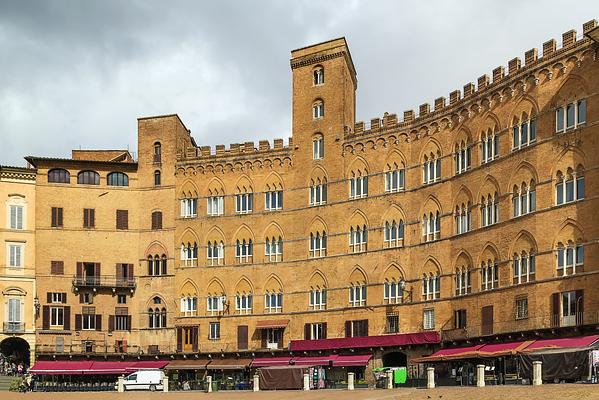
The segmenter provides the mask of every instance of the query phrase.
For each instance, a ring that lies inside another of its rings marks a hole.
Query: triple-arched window
[[[197,267],[198,253],[198,247],[196,242],[190,242],[186,243],[182,243],[181,248],[181,260],[184,266],[189,267]]]
[[[399,247],[403,246],[404,236],[404,223],[401,219],[397,223],[396,220],[387,221],[385,222],[384,241],[386,247]]]
[[[148,327],[152,329],[158,329],[167,327],[167,312],[166,308],[163,304],[161,297],[154,297],[152,301],[153,304],[148,308]]]
[[[576,171],[569,167],[565,172],[559,171],[557,172],[556,181],[556,204],[559,205],[581,200],[585,197],[585,193],[584,170],[579,166]]]
[[[165,254],[160,255],[149,255],[147,260],[148,266],[148,275],[153,276],[159,276],[167,274],[167,258]]]
[[[367,250],[368,232],[366,225],[365,224],[362,226],[350,227],[349,238],[349,244],[350,252],[355,253],[363,252]]]

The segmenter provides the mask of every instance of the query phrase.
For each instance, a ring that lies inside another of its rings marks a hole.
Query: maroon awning
[[[89,375],[108,375],[123,374],[127,373],[127,368],[132,366],[135,362],[119,361],[94,361],[88,370],[84,370],[82,374]]]
[[[440,342],[440,336],[437,331],[429,332],[412,333],[389,335],[358,337],[311,340],[291,340],[290,347],[290,351],[304,351],[325,350],[355,348],[383,347],[428,344],[435,344]]]
[[[84,373],[84,371],[88,371],[93,363],[93,361],[37,361],[34,366],[30,369],[30,373],[40,375],[80,375]]]
[[[333,366],[339,366],[337,367],[348,366],[366,366],[373,355],[368,354],[366,355],[339,355],[333,362]]]
[[[571,337],[567,338],[547,339],[543,339],[537,340],[525,349],[526,352],[542,350],[557,349],[580,348],[585,348],[589,347],[599,340],[599,335],[588,335],[590,336]]]
[[[320,356],[304,357],[296,357],[292,359],[293,364],[300,366],[327,366],[339,356],[333,354],[333,355]]]
[[[141,369],[162,369],[170,362],[166,360],[148,360],[146,361],[140,361],[134,362],[126,368],[127,372],[135,372]]]
[[[256,329],[282,328],[286,328],[289,323],[289,319],[279,319],[275,320],[261,320],[257,322]]]
[[[292,357],[269,357],[265,358],[257,358],[252,361],[251,366],[253,368],[265,367],[278,366],[289,366],[292,359]]]

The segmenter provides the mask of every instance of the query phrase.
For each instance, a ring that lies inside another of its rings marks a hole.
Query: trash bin
[[[212,391],[214,392],[219,390],[220,388],[220,382],[218,381],[212,381]]]

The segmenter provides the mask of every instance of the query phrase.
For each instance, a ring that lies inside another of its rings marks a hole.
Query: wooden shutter
[[[193,327],[192,330],[192,350],[193,352],[197,352],[198,350],[198,341],[199,331],[199,327]]]
[[[322,324],[322,339],[327,339],[327,323],[325,322],[323,323]]]
[[[128,210],[116,210],[116,229],[127,230],[128,228]]]
[[[80,330],[82,329],[82,315],[80,314],[75,314],[75,330],[79,331]]]
[[[63,208],[57,208],[57,227],[62,227],[63,225]]]
[[[132,264],[127,264],[127,277],[132,278],[134,277],[134,265]]]
[[[304,327],[304,339],[306,340],[310,340],[311,338],[311,334],[310,336],[311,330],[311,324],[307,323],[306,323]]]
[[[63,303],[67,303],[67,294],[66,292],[62,292],[62,301]]]
[[[100,314],[96,314],[95,317],[96,326],[95,330],[100,331],[102,330],[102,315]]]
[[[94,276],[99,277],[101,276],[101,264],[99,263],[95,263],[94,266]]]
[[[368,336],[368,330],[369,332],[368,325],[368,319],[365,319],[363,325],[363,335],[361,336]]]
[[[42,307],[42,328],[43,330],[47,330],[49,329],[50,321],[50,306],[46,305]]]
[[[89,218],[88,209],[83,209],[83,224],[84,228],[88,228],[89,226]]]
[[[129,331],[130,332],[132,328],[132,317],[131,315],[127,315],[127,331]]]
[[[90,221],[90,227],[95,227],[95,209],[90,209],[89,211],[90,215],[89,219]]]
[[[123,277],[123,269],[122,264],[118,263],[115,266],[115,273],[117,280]]]
[[[114,331],[115,320],[115,316],[113,315],[109,315],[108,320],[108,331],[110,332]]]
[[[53,293],[49,292],[47,294],[47,303],[51,303],[52,301],[52,294]]]
[[[345,336],[348,337],[352,337],[351,326],[352,322],[350,321],[345,321]]]
[[[284,329],[281,329],[281,334],[278,339],[277,344],[278,344],[278,348],[283,348],[283,341],[284,333]]]
[[[53,207],[51,209],[51,227],[57,227],[57,208]]]
[[[63,312],[63,316],[64,320],[63,329],[66,330],[70,330],[70,306],[65,306]]]
[[[481,326],[482,330],[481,335],[489,335],[493,334],[493,306],[488,306],[482,307],[481,312],[481,322],[482,320]]]
[[[182,340],[183,342],[183,329],[179,327],[177,329],[177,351],[180,352],[182,351],[183,345]]]
[[[51,269],[50,273],[53,275],[63,275],[64,273],[64,262],[62,261],[51,261]]]
[[[123,353],[126,353],[127,351],[127,341],[128,340],[124,339],[122,341],[122,349]]]
[[[238,344],[238,349],[241,350],[247,350],[248,348],[248,326],[246,325],[239,325],[237,330]]]
[[[267,330],[265,329],[261,329],[261,348],[264,349],[267,347]]]
[[[83,276],[83,263],[81,262],[77,262],[76,265],[76,274],[77,278],[82,278]]]
[[[551,308],[551,325],[552,327],[556,327],[560,326],[560,293],[553,293],[552,295]]]

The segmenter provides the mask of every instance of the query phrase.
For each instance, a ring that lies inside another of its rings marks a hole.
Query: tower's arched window
[[[313,103],[313,118],[315,119],[319,119],[324,117],[324,103],[322,100],[318,100]]]
[[[313,74],[313,83],[315,86],[324,84],[324,68],[320,66],[314,69]]]
[[[155,142],[157,143],[154,143],[153,162],[158,163],[162,162],[161,161],[161,143],[159,142]]]
[[[161,184],[161,172],[158,170],[157,169],[154,173],[154,186],[160,186]]]

